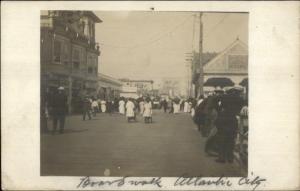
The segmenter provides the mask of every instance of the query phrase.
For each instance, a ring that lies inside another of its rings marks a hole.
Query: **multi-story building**
[[[91,11],[41,11],[41,50],[40,54],[41,62],[41,84],[42,94],[44,90],[53,91],[59,86],[64,86],[66,90],[68,97],[69,112],[75,111],[80,108],[79,104],[83,95],[97,95],[98,79],[98,57],[100,53],[99,47],[95,40],[95,24],[103,22]]]

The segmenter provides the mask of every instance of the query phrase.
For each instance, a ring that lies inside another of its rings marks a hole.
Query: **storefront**
[[[98,74],[98,86],[97,97],[101,99],[108,100],[112,100],[120,97],[120,92],[122,87],[122,83],[118,80],[109,76],[102,74]]]

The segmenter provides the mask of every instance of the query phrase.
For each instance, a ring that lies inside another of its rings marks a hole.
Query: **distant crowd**
[[[125,97],[116,98],[112,100],[108,100],[91,98],[87,96],[84,100],[83,103],[83,119],[84,121],[87,115],[91,120],[91,114],[96,117],[96,113],[107,113],[111,114],[114,113],[118,113],[122,115],[126,115],[128,122],[135,121],[136,121],[136,116],[137,114],[141,114],[144,118],[144,123],[148,123],[152,121],[152,100],[148,97],[144,97],[146,98],[141,97],[137,99],[131,98],[123,98]]]

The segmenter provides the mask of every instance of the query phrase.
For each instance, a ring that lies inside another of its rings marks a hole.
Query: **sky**
[[[99,72],[117,78],[144,79],[150,79],[156,81],[166,78],[182,78],[186,77],[188,69],[187,68],[186,54],[193,51],[198,51],[200,22],[199,13],[193,12],[159,12],[151,11],[145,12],[133,11],[129,12],[125,11],[117,11],[113,12],[107,11],[95,12],[95,14],[104,22],[96,24],[96,40],[100,45],[101,54],[99,58]],[[248,14],[242,13],[203,13],[202,22],[203,20],[203,52],[220,52],[233,42],[237,37],[248,45]]]

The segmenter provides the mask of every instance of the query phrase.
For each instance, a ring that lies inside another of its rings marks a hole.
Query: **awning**
[[[228,86],[233,86],[234,84],[231,79],[223,77],[218,77],[220,78],[209,78],[204,84],[204,86],[207,86],[218,87],[218,86],[222,88]]]

